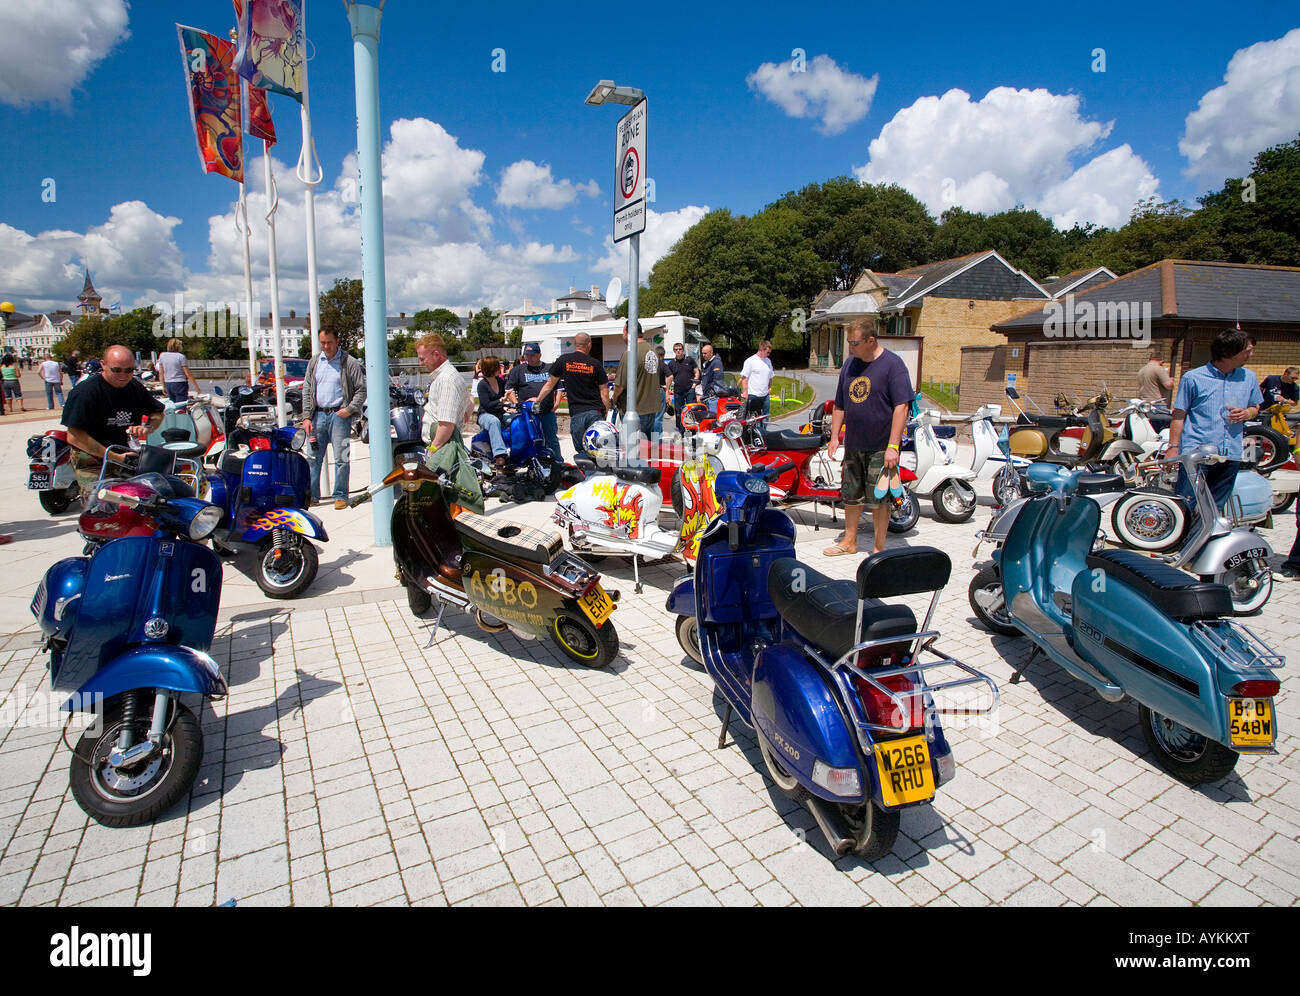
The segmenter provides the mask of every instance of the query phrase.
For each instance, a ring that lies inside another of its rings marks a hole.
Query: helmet
[[[584,432],[583,441],[585,452],[594,457],[601,453],[617,447],[617,430],[609,421],[596,421]]]
[[[99,374],[102,370],[102,364],[100,360],[93,359],[86,362],[83,369],[83,372],[90,375]]]

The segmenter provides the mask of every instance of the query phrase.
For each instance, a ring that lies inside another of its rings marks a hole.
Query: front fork
[[[133,728],[140,703],[138,690],[127,692],[124,697],[122,727],[116,746],[109,756],[108,766],[115,768],[137,762],[157,750],[164,734],[173,696],[169,691],[158,689],[155,693],[149,731],[146,740],[140,743],[134,743]]]

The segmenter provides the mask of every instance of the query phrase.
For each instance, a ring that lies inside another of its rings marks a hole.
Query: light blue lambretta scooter
[[[1229,620],[1235,611],[1229,588],[1188,575],[1166,563],[1132,551],[1098,549],[1099,505],[1078,493],[1085,472],[1035,464],[1026,474],[1031,497],[1023,503],[997,551],[990,583],[972,582],[969,600],[978,617],[996,631],[1022,633],[1034,641],[1034,651],[1011,679],[1014,684],[1038,655],[1045,655],[1109,702],[1131,697],[1138,703],[1142,733],[1159,766],[1185,782],[1194,785],[1223,778],[1235,767],[1240,753],[1274,754],[1276,719],[1273,698],[1280,686],[1274,672],[1284,661],[1247,628]]]
[[[854,580],[833,580],[794,559],[795,525],[786,513],[768,507],[769,488],[762,475],[729,471],[719,474],[713,487],[719,514],[703,533],[693,574],[678,581],[666,608],[678,616],[678,638],[687,654],[705,665],[727,704],[719,746],[724,746],[732,711],[753,729],[769,775],[780,792],[807,805],[836,855],[853,853],[869,861],[889,853],[897,836],[902,808],[926,803],[955,772],[955,759],[937,717],[942,713],[985,714],[997,704],[997,686],[983,674],[933,649],[938,633],[927,629],[940,590],[948,581],[951,565],[947,555],[930,547],[892,549],[863,559]],[[935,694],[946,700],[950,689],[979,685],[978,708],[936,709]],[[933,591],[922,625],[906,605],[883,604],[877,599]],[[946,667],[960,676],[931,684],[927,677]]]

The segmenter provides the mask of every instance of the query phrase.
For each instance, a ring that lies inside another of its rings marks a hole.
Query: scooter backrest
[[[166,448],[147,445],[140,450],[136,474],[156,473],[166,475],[172,472],[174,464],[174,453]]]
[[[947,554],[933,547],[913,547],[887,550],[872,554],[861,563],[857,572],[858,598],[880,598],[936,591],[947,584],[951,571],[951,561]]]

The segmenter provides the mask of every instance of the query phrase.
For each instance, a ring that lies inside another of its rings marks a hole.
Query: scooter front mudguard
[[[825,674],[796,648],[786,644],[777,644],[763,649],[756,662],[753,673],[751,707],[752,725],[781,764],[811,793],[831,803],[861,804],[869,793],[879,797],[874,777],[863,762],[854,731]],[[819,760],[831,768],[853,768],[859,771],[860,790],[856,795],[837,796],[812,781],[813,766]]]
[[[276,529],[288,529],[312,539],[327,541],[328,537],[321,520],[312,514],[301,509],[283,507],[271,509],[256,517],[249,520],[244,531],[235,538],[238,542],[256,544]]]
[[[77,619],[77,601],[85,591],[90,562],[90,557],[76,557],[59,560],[47,570],[32,600],[30,608],[44,634],[50,636],[65,634],[71,630]]]
[[[666,603],[666,610],[671,614],[681,617],[693,617],[695,613],[695,576],[691,574],[680,579],[675,583]]]
[[[134,647],[117,656],[93,675],[61,708],[82,711],[83,706],[135,689],[162,689],[179,693],[195,693],[214,698],[224,697],[227,687],[216,661],[206,653],[185,646],[165,644],[147,644]]]

